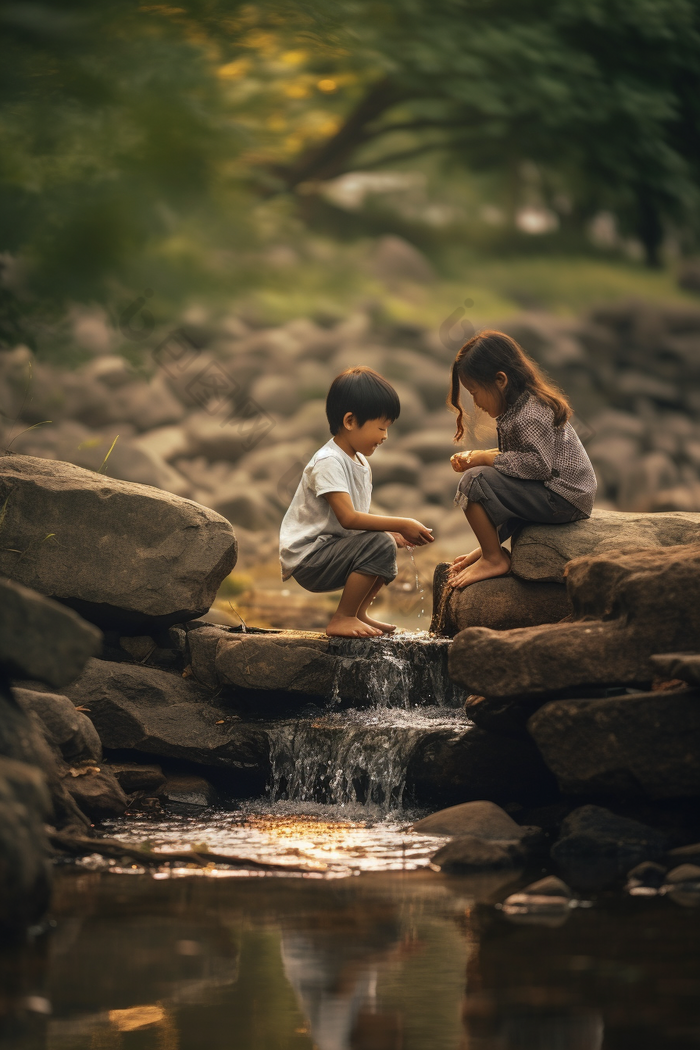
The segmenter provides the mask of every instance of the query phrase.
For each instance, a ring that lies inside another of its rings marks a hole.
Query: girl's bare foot
[[[476,561],[454,576],[449,578],[449,583],[455,588],[463,588],[476,582],[506,574],[510,569],[510,558],[507,551],[500,547],[499,552],[491,558],[487,559],[483,555]]]
[[[333,616],[326,629],[326,634],[330,636],[349,637],[370,637],[379,636],[383,633],[379,628],[361,620],[355,616],[345,616],[337,614]]]
[[[450,576],[461,571],[468,566],[476,562],[481,555],[481,548],[478,547],[468,554],[457,556],[452,562],[448,571],[448,576]]]
[[[372,627],[378,628],[384,634],[388,634],[393,633],[396,629],[396,625],[386,623],[369,616],[366,612],[359,611],[358,618]]]

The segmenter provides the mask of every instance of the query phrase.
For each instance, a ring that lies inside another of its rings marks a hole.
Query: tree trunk
[[[638,213],[637,232],[644,248],[646,265],[651,268],[661,268],[660,250],[662,245],[664,233],[659,205],[651,193],[643,189],[638,194]]]
[[[386,79],[374,85],[350,114],[340,129],[328,140],[306,152],[290,167],[276,169],[276,173],[284,182],[288,190],[293,190],[301,183],[313,180],[327,180],[344,173],[348,161],[356,150],[372,137],[368,129],[373,122],[405,97],[390,80]]]

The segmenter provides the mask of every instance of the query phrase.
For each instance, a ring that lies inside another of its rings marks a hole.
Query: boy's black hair
[[[341,430],[344,416],[349,412],[353,414],[361,427],[368,420],[387,419],[393,422],[400,416],[400,403],[398,395],[390,383],[375,371],[367,366],[359,366],[348,369],[335,378],[329,390],[326,401],[326,412],[331,432],[334,436]]]

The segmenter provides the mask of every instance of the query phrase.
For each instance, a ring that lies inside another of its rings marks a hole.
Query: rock
[[[578,686],[650,685],[655,673],[649,661],[650,654],[695,648],[700,629],[700,544],[626,553],[613,552],[570,562],[567,571],[567,590],[574,610],[572,622],[497,632],[479,627],[469,628],[457,634],[449,656],[450,675],[471,693],[497,698],[529,694],[546,694]]]
[[[399,514],[408,516],[408,512],[416,507],[416,494],[415,487],[407,484],[391,483],[376,487],[373,492],[373,499],[380,508],[380,513]]]
[[[661,887],[661,892],[667,894],[675,903],[688,907],[697,907],[700,903],[700,866],[692,864],[683,864],[668,872],[665,884]]]
[[[667,653],[650,656],[651,667],[661,676],[668,680],[679,680],[696,686],[700,684],[700,653],[687,653]]]
[[[526,580],[562,582],[566,564],[573,559],[609,551],[653,549],[700,542],[700,513],[680,512],[650,514],[626,513],[595,509],[590,519],[563,525],[532,525],[524,528],[513,543],[511,569],[518,576]]]
[[[159,765],[130,762],[113,762],[109,766],[110,771],[114,776],[122,789],[128,795],[141,791],[147,794],[156,795],[165,782],[166,778]]]
[[[390,284],[405,280],[427,285],[435,280],[435,273],[428,259],[414,246],[402,238],[394,235],[386,235],[379,238],[374,254],[372,265],[373,271],[378,278]]]
[[[424,499],[451,511],[454,509],[454,500],[459,476],[453,470],[448,461],[444,463],[430,463],[423,465],[420,475],[419,486]],[[466,532],[463,516],[457,516],[457,520],[462,529]]]
[[[119,424],[119,440],[113,445],[117,432],[113,429],[91,430],[71,420],[61,422],[25,432],[13,445],[13,451],[26,456],[65,462],[93,471],[101,471],[104,475],[126,481],[154,486],[185,497],[191,495],[191,485],[153,450],[129,439],[129,425]],[[110,453],[106,464],[104,458]]]
[[[216,648],[215,669],[218,681],[246,688],[273,690],[290,690],[316,696],[330,696],[337,661],[329,652],[331,645],[322,637],[285,637],[255,634],[232,636],[220,640]]]
[[[530,582],[508,575],[489,580],[481,581],[462,589],[456,589],[446,585],[444,608],[444,627],[442,632],[451,636],[468,627],[481,626],[496,630],[505,630],[558,622],[570,614],[572,610],[565,587],[560,584]]]
[[[38,680],[58,688],[76,677],[90,657],[100,651],[102,636],[97,629],[83,620],[76,613],[20,584],[0,578],[0,667],[4,676]]]
[[[27,925],[40,919],[49,904],[51,885],[50,852],[43,821],[50,820],[52,813],[51,801],[44,778],[39,769],[7,758],[0,758],[0,929],[6,938],[20,933]]]
[[[407,693],[421,697],[424,703],[457,706],[461,701],[461,693],[451,682],[447,674],[447,654],[449,643],[444,639],[427,639],[418,643],[410,639],[394,638],[385,650],[378,650],[375,639],[332,639],[324,635],[298,631],[269,631],[245,632],[207,625],[187,630],[191,664],[194,678],[214,689],[226,684],[241,689],[331,698],[366,708],[379,700],[389,704],[403,701]],[[387,656],[394,659],[384,659],[381,681],[377,678],[377,660]]]
[[[67,767],[58,748],[54,749],[47,741],[47,737],[43,724],[37,715],[21,706],[8,688],[0,684],[0,755],[41,770],[48,786],[53,807],[51,819],[56,826],[79,825],[81,832],[89,822],[68,793],[62,779]]]
[[[624,695],[594,700],[561,700],[547,703],[529,719],[528,728],[546,763],[556,777],[562,792],[575,795],[657,799],[678,798],[700,794],[700,698],[694,689],[677,692],[656,692]]]
[[[70,769],[63,779],[67,790],[83,812],[87,814],[92,820],[99,821],[107,817],[120,816],[126,811],[128,801],[124,791],[111,771],[103,766],[79,766]]]
[[[479,800],[465,803],[444,809],[430,815],[414,823],[412,830],[420,834],[458,836],[469,835],[488,840],[505,840],[520,841],[527,836],[527,830],[516,823],[502,808],[490,801]]]
[[[539,896],[544,896],[571,900],[574,896],[572,891],[564,881],[555,876],[548,876],[528,885],[521,893]]]
[[[398,444],[398,451],[405,451],[417,457],[424,463],[429,463],[448,460],[456,449],[452,441],[452,435],[449,428],[442,429],[433,428],[418,431],[401,438]],[[459,481],[459,475],[455,472],[455,492]]]
[[[540,695],[528,696],[518,696],[506,699],[495,699],[471,694],[465,700],[464,709],[466,716],[477,726],[487,731],[503,735],[524,738],[529,737],[527,725],[529,718],[547,702],[547,698]]]
[[[618,816],[600,806],[586,805],[569,813],[562,825],[560,838],[551,849],[552,857],[565,870],[568,879],[579,884],[605,884],[626,873],[633,866],[647,860],[656,860],[664,855],[666,844],[665,837],[659,832],[639,822]]]
[[[536,748],[528,741],[497,735],[470,725],[461,734],[429,739],[417,748],[408,765],[407,780],[411,795],[425,803],[447,806],[464,801],[487,800],[503,804],[514,801],[536,804],[549,800],[556,792],[554,779],[545,766]]]
[[[268,760],[268,742],[263,729],[241,723],[226,707],[213,701],[208,690],[171,673],[138,665],[92,660],[79,678],[65,690],[73,702],[90,708],[90,715],[104,747],[115,749],[123,748],[185,760],[203,765],[254,773],[266,772]]]
[[[667,859],[670,864],[685,863],[685,862],[700,864],[700,843],[696,843],[685,846],[678,847],[669,851],[667,855]]]
[[[132,441],[132,445],[158,457],[165,462],[171,462],[185,456],[188,452],[190,447],[184,428],[180,425],[172,425],[153,429],[136,437]]]
[[[668,885],[696,882],[700,883],[700,866],[693,864],[685,863],[674,868],[666,874],[665,880]]]
[[[562,925],[568,919],[572,905],[576,903],[572,891],[564,881],[554,876],[550,876],[530,884],[521,891],[508,896],[502,906],[503,915],[514,923],[543,925],[556,928]]]
[[[283,516],[281,511],[271,502],[272,489],[265,484],[257,483],[254,487],[248,478],[245,485],[240,480],[230,481],[218,487],[206,499],[207,505],[234,525],[253,531],[259,531],[279,526]]]
[[[158,791],[159,796],[169,802],[194,807],[209,807],[215,805],[219,800],[218,793],[211,783],[202,777],[190,775],[170,775]]]
[[[646,861],[637,865],[628,872],[625,889],[632,895],[641,896],[653,896],[664,883],[666,875],[666,868],[654,861]]]
[[[392,483],[415,485],[421,472],[422,464],[418,457],[408,452],[402,452],[382,446],[372,457],[371,462],[373,483],[375,487]]]
[[[452,839],[437,851],[430,859],[430,868],[447,872],[463,873],[516,868],[523,864],[524,854],[518,843],[501,844],[472,835],[464,835]]]
[[[19,703],[26,711],[35,713],[41,723],[48,743],[59,753],[68,765],[78,765],[88,763],[100,763],[102,758],[102,749],[99,737],[90,719],[83,713],[78,711],[66,696],[18,688],[13,691]]]
[[[690,292],[700,293],[700,259],[696,258],[690,258],[683,261],[678,270],[677,282],[680,288]]]
[[[25,552],[0,551],[0,572],[70,606],[95,623],[112,629],[163,626],[198,617],[212,605],[219,584],[235,565],[237,546],[230,524],[211,510],[157,489],[127,483],[63,463],[10,455],[0,458],[0,502],[7,501],[4,528],[5,546]]]

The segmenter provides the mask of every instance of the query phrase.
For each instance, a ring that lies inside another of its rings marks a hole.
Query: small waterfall
[[[402,807],[408,767],[417,747],[436,735],[456,735],[464,729],[465,719],[461,713],[436,712],[431,716],[417,712],[375,710],[369,712],[346,711],[280,723],[268,729],[271,767],[270,796],[272,801],[284,800],[313,801],[334,804],[358,803],[388,811]]]
[[[338,706],[342,703],[356,707],[397,708],[411,709],[417,707],[433,706],[453,708],[463,705],[466,695],[463,689],[449,678],[447,660],[450,642],[446,639],[437,639],[425,633],[412,635],[403,633],[382,638],[358,639],[331,639],[331,652],[337,659],[334,678],[328,699],[330,705]]]
[[[401,808],[410,764],[418,749],[438,737],[451,739],[463,732],[467,721],[463,711],[464,691],[449,679],[447,663],[450,641],[421,633],[359,639],[331,638],[329,652],[335,659],[335,673],[324,710],[268,725],[271,771],[269,791],[271,801],[313,802],[331,804],[358,804],[388,812]]]

